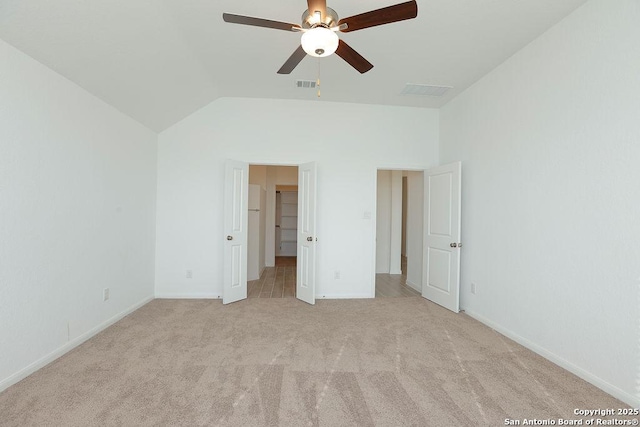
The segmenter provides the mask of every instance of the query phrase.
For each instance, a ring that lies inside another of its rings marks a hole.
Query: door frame
[[[298,168],[302,165],[307,164],[311,162],[317,162],[316,160],[306,161],[302,161],[297,163],[291,162],[284,162],[262,161],[253,159],[251,160],[245,160],[240,156],[235,157],[229,157],[229,160],[232,160],[247,163],[249,170],[247,174],[247,179],[245,185],[248,193],[248,189],[250,177],[250,167],[253,166],[276,166],[274,167],[283,166],[294,167]],[[300,279],[297,277],[298,273],[296,271],[296,280]],[[245,278],[247,268],[245,264]],[[221,299],[224,299],[224,292],[223,294]],[[269,197],[268,194],[267,192],[267,197]]]
[[[396,171],[419,172],[426,173],[426,171],[433,167],[421,167],[411,166],[403,167],[395,165],[393,166],[377,166],[374,171],[373,178],[373,195],[375,203],[371,213],[372,225],[372,235],[371,239],[372,243],[372,255],[371,253],[372,267],[370,281],[370,298],[375,298],[376,278],[377,246],[377,205],[378,199],[377,195],[378,189],[378,171]],[[424,248],[424,233],[421,234],[422,245]],[[420,284],[422,287],[422,279]],[[424,213],[424,206],[423,208],[423,215]]]

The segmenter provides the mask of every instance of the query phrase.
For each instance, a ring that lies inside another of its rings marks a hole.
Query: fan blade
[[[223,21],[230,23],[247,25],[260,27],[276,29],[288,31],[298,31],[302,28],[299,25],[282,22],[263,19],[233,14],[223,13]]]
[[[326,14],[326,0],[307,0],[309,13],[312,14],[318,10],[321,14],[321,18],[324,19]]]
[[[339,39],[339,44],[337,49],[335,53],[343,59],[358,71],[363,74],[373,68],[373,65],[369,62],[352,48],[345,42]]]
[[[380,25],[387,24],[417,17],[417,1],[407,2],[379,9],[339,20],[339,25],[346,23],[347,28],[341,32],[349,32]]]
[[[279,74],[290,74],[296,66],[300,63],[303,58],[307,55],[302,46],[299,46],[293,53],[289,58],[277,72]]]

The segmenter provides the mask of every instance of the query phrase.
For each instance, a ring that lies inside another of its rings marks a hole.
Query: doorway
[[[420,296],[422,288],[423,260],[423,224],[424,202],[424,170],[406,170],[378,169],[376,179],[376,234],[374,292],[375,297],[401,297]]]
[[[259,241],[261,246],[253,248],[249,244],[248,251],[248,259],[252,260],[252,252],[262,251],[264,255],[264,264],[259,275],[247,275],[247,298],[283,298],[296,297],[297,224],[298,206],[298,166],[268,165],[249,165],[249,180],[250,186],[257,186],[264,190],[265,197],[264,212],[264,225],[263,229],[251,228],[251,217],[249,224],[249,241]],[[249,204],[251,216],[251,200]]]

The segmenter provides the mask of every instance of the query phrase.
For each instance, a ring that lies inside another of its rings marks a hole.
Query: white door
[[[225,165],[224,220],[224,270],[223,303],[226,304],[247,298],[247,271],[248,207],[248,163],[228,160]]]
[[[316,236],[316,164],[313,162],[298,166],[298,204],[297,267],[296,294],[297,298],[310,304],[315,304],[315,258]]]
[[[424,252],[422,296],[454,312],[459,312],[460,235],[461,189],[461,163],[457,162],[425,171],[425,203]]]

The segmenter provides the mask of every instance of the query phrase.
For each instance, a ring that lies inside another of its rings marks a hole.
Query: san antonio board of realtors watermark
[[[637,416],[640,416],[640,409],[636,408],[621,408],[617,409],[609,408],[604,409],[575,409],[573,414],[576,418],[521,418],[523,419],[507,418],[504,421],[504,425],[509,426],[638,426],[639,422]]]

